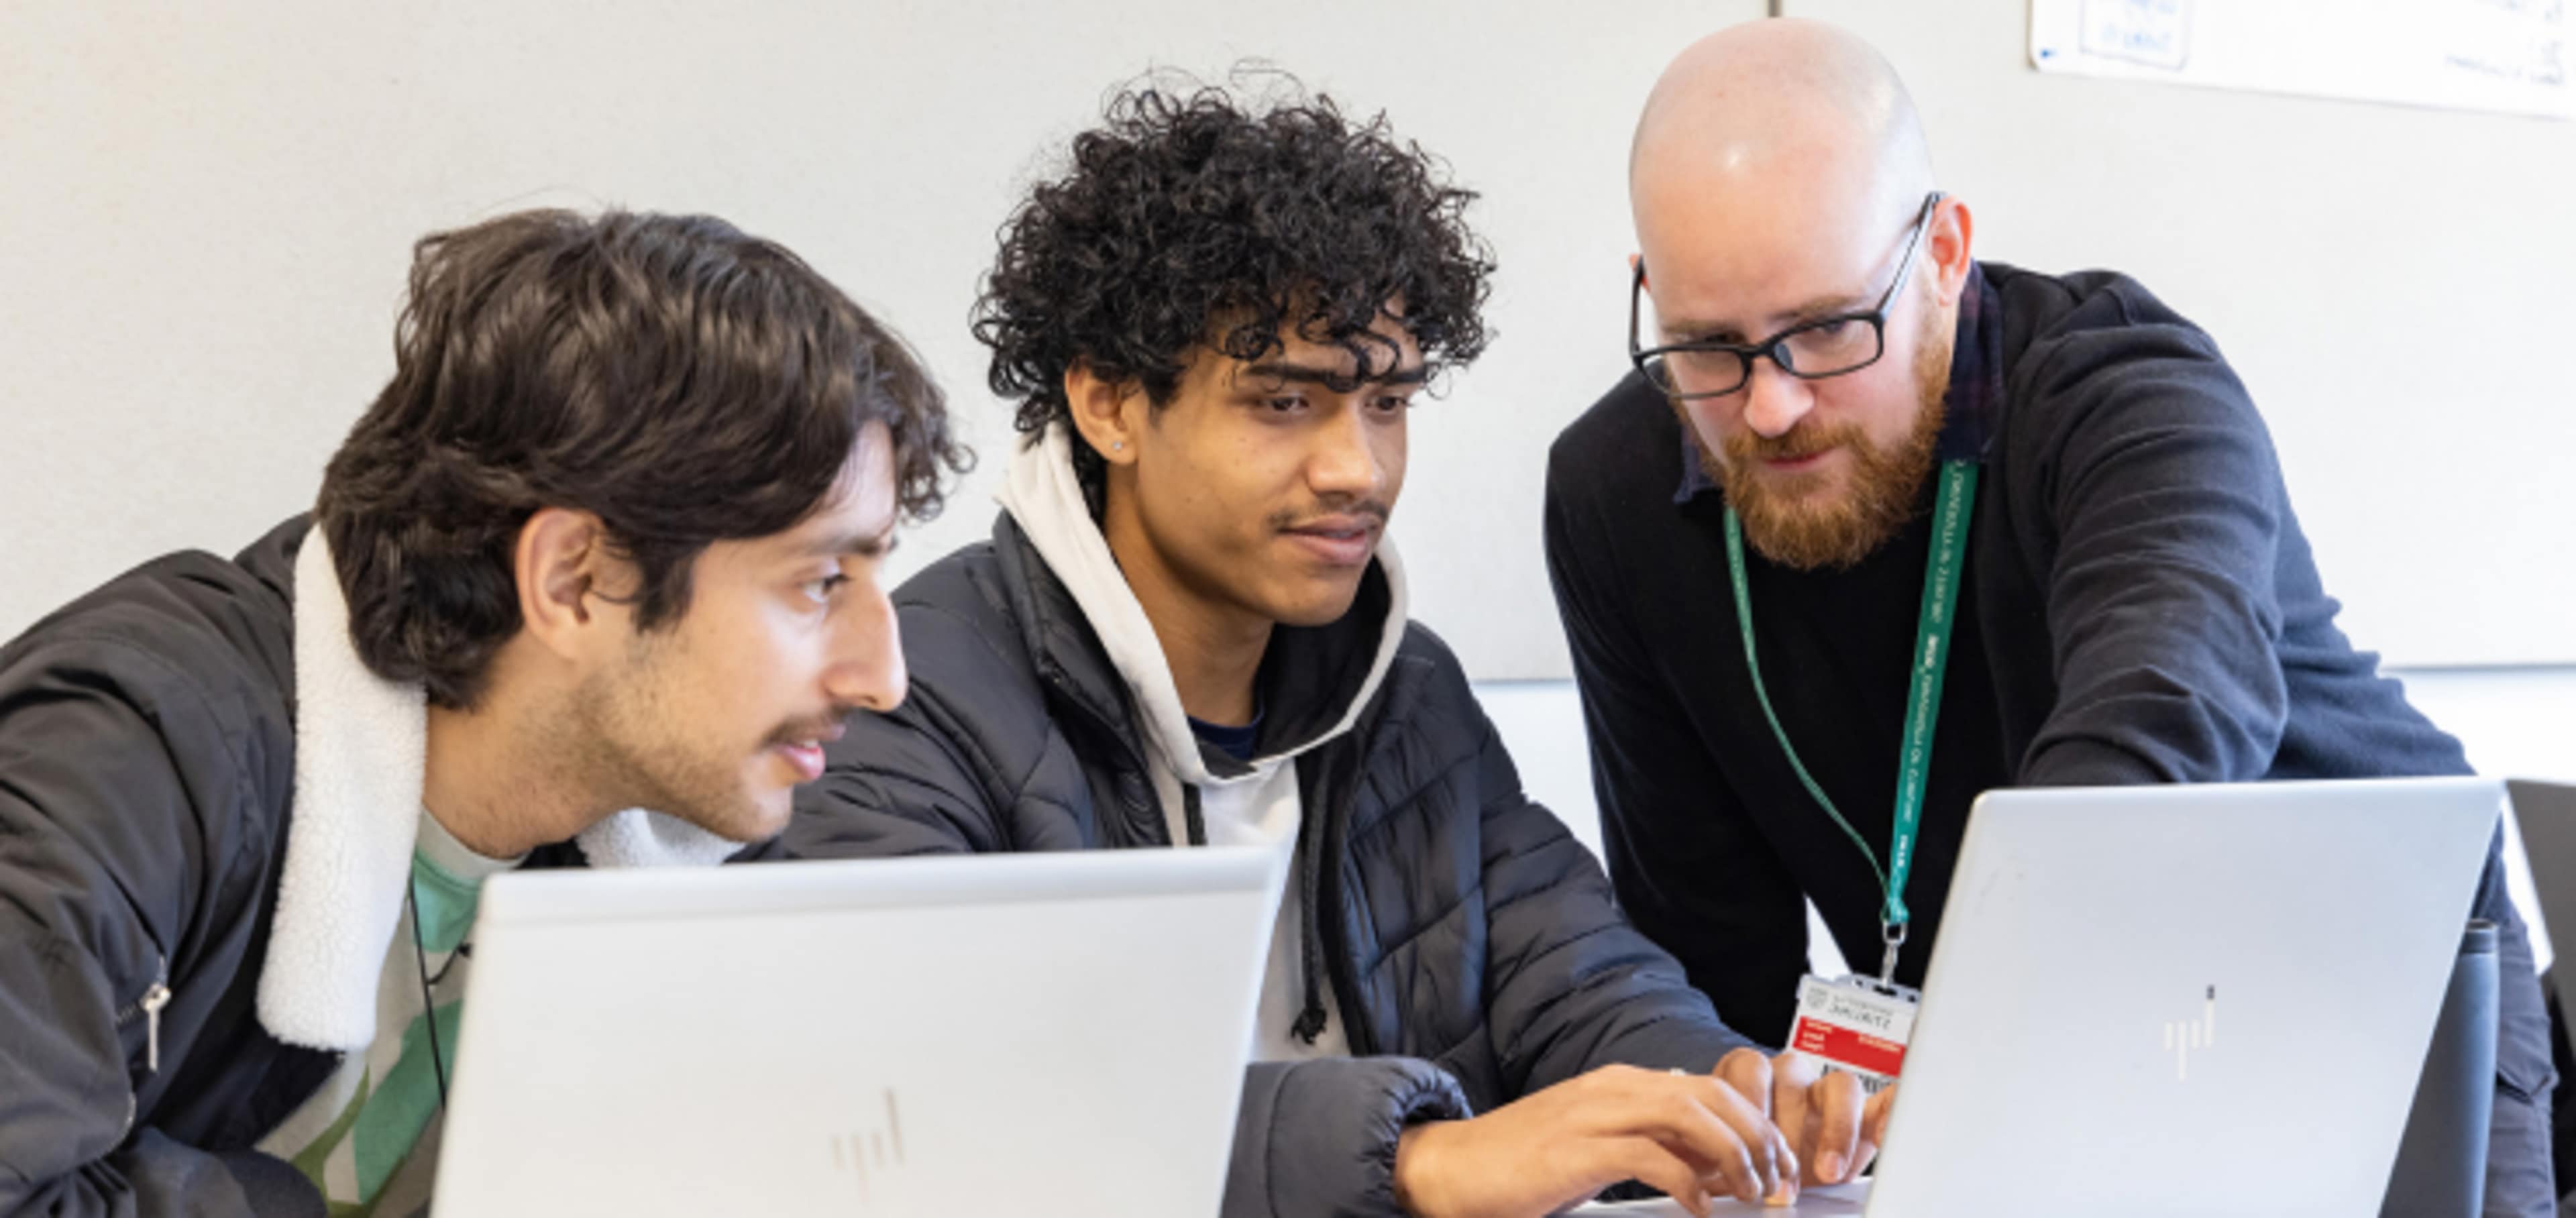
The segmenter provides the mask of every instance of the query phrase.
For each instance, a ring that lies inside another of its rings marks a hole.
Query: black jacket
[[[2100,272],[2055,278],[1985,263],[1961,312],[1942,449],[1983,460],[1908,904],[1915,918],[1898,977],[1920,985],[1973,798],[1987,788],[2466,773],[2465,758],[2339,630],[2259,414],[2211,339],[2127,278]],[[1804,791],[1753,696],[1724,556],[1722,492],[1690,474],[1692,445],[1661,395],[1631,375],[1564,431],[1551,452],[1545,527],[1550,566],[1584,701],[1612,877],[1636,924],[1680,956],[1726,1020],[1758,1037],[1781,1033],[1807,962],[1805,900],[1811,898],[1853,966],[1878,965],[1880,888],[1867,862]],[[1795,571],[1746,555],[1762,672],[1782,724],[1815,778],[1883,860],[1930,529],[1927,509],[1890,543],[1848,570]],[[2475,911],[2502,926],[2503,1024],[2489,1191],[2491,1213],[2534,1214],[2550,1209],[2546,1098],[2554,1076],[2528,942],[2492,856]]]
[[[291,572],[301,521],[269,535],[232,563],[197,551],[156,559],[51,615],[0,651],[0,1214],[322,1214],[322,1198],[293,1166],[249,1149],[330,1075],[337,1056],[282,1045],[260,1027],[253,1009],[290,817],[294,762]],[[144,995],[159,983],[172,995],[158,1017],[159,1069],[149,1068]]]
[[[0,1215],[323,1215],[324,1200],[297,1168],[252,1148],[327,1081],[340,1055],[282,1044],[260,1025],[254,1006],[291,822],[295,759],[293,567],[308,522],[290,520],[231,561],[200,552],[175,553],[129,572],[41,621],[0,650]],[[579,865],[579,849],[566,844],[538,850],[528,866]],[[143,1001],[157,984],[170,994],[155,1020]]]
[[[1303,885],[1307,960],[1327,968],[1354,1057],[1253,1065],[1247,1075],[1223,1209],[1227,1216],[1391,1212],[1394,1140],[1406,1123],[1489,1109],[1607,1063],[1706,1070],[1745,1041],[1722,1026],[1673,960],[1624,923],[1596,862],[1547,810],[1531,802],[1451,652],[1417,624],[1353,730],[1297,757],[1302,817],[1294,882]],[[891,716],[862,716],[832,749],[826,778],[804,789],[785,841],[791,855],[831,857],[1171,845],[1138,747],[1129,694],[1070,595],[1007,515],[990,541],[955,553],[906,583],[895,596],[913,681],[907,702]],[[1325,703],[1354,666],[1331,659],[1375,654],[1338,627],[1278,631],[1264,666],[1265,732]],[[1384,580],[1373,575],[1347,625],[1386,605]]]

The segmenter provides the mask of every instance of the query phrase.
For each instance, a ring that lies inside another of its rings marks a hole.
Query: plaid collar
[[[1943,424],[1936,450],[1938,459],[1983,462],[2004,395],[2001,312],[1998,295],[1974,262],[1961,298]],[[1720,488],[1702,466],[1697,435],[1686,431],[1682,454],[1682,477],[1672,501],[1679,506]]]

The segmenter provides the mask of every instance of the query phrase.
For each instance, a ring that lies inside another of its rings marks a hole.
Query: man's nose
[[[1346,497],[1366,501],[1378,499],[1387,478],[1371,433],[1365,406],[1346,404],[1321,428],[1309,457],[1307,473],[1310,489],[1323,498]]]
[[[1758,359],[1753,362],[1747,387],[1743,421],[1746,428],[1767,439],[1784,435],[1812,410],[1814,403],[1813,389],[1806,381],[1787,372],[1770,359]]]
[[[901,645],[898,617],[885,591],[872,585],[864,611],[852,615],[825,679],[825,691],[837,704],[888,713],[901,704],[908,688],[908,672]]]

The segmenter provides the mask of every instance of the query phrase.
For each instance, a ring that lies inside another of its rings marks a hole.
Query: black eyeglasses
[[[1883,354],[1886,311],[1908,278],[1928,222],[1944,195],[1938,191],[1928,194],[1910,230],[1896,276],[1871,310],[1815,319],[1787,328],[1757,343],[1741,344],[1702,339],[1643,349],[1639,343],[1640,307],[1646,271],[1641,260],[1633,277],[1628,349],[1632,363],[1652,384],[1678,399],[1697,399],[1733,394],[1749,382],[1755,358],[1769,358],[1783,371],[1803,379],[1819,379],[1851,373],[1876,362]]]

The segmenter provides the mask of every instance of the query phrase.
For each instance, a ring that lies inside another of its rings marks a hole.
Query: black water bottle
[[[2395,1162],[2381,1212],[2383,1218],[2462,1218],[2480,1213],[2495,1085],[2499,1009],[2497,938],[2494,924],[2479,919],[2468,925],[2424,1064],[2419,1085]]]

